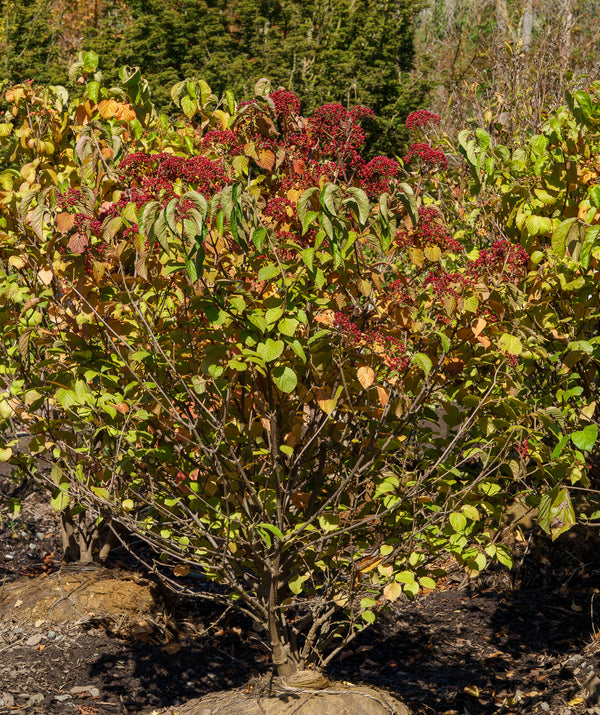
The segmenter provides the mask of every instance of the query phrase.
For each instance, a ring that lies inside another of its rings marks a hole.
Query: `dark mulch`
[[[498,572],[476,583],[450,583],[410,604],[401,604],[381,616],[377,624],[359,636],[330,668],[331,677],[354,682],[365,682],[390,689],[413,708],[415,715],[486,715],[506,713],[548,713],[552,715],[600,714],[600,660],[595,636],[600,627],[598,542],[574,532],[553,545],[538,534],[523,552],[518,574],[510,578]],[[52,626],[47,623],[0,623],[0,713],[138,713],[149,715],[153,710],[244,683],[268,671],[268,655],[258,635],[244,619],[180,599],[173,604],[172,623],[151,631],[125,635],[113,626],[109,631],[91,620]],[[27,578],[42,579],[60,566],[60,546],[57,520],[42,492],[31,491],[25,496],[23,512],[12,521],[5,506],[15,486],[0,476],[0,598],[2,583]],[[112,561],[122,567],[126,558],[117,551]]]

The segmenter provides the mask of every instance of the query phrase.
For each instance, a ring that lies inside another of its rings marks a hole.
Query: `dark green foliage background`
[[[67,67],[78,49],[96,50],[101,59],[101,69],[107,81],[117,83],[117,71],[123,65],[141,66],[149,81],[156,104],[163,112],[175,111],[169,96],[170,87],[181,78],[192,77],[205,79],[218,95],[226,88],[234,89],[238,101],[250,96],[256,79],[267,76],[276,88],[279,84],[299,94],[305,114],[327,102],[339,102],[347,106],[363,104],[373,109],[378,119],[368,128],[368,154],[401,152],[406,138],[404,123],[405,115],[424,104],[428,82],[411,78],[414,56],[414,20],[423,3],[410,0],[373,1],[369,0],[248,0],[87,0],[74,12],[67,1],[37,0],[28,5],[6,0],[2,3],[4,59],[0,76],[15,83],[34,77],[36,82],[68,84]],[[78,14],[82,36],[66,37],[69,11]],[[60,51],[61,42],[72,51]]]

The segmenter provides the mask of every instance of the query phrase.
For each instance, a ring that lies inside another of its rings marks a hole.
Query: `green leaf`
[[[281,275],[280,268],[276,265],[270,264],[263,267],[259,270],[257,280],[262,281],[270,280],[277,276]]]
[[[299,198],[297,204],[297,210],[298,216],[301,222],[304,223],[304,218],[308,209],[308,206],[314,193],[318,191],[318,187],[314,186],[305,190]]]
[[[56,401],[59,405],[65,409],[68,409],[76,404],[77,404],[77,397],[74,391],[64,387],[58,389],[55,393],[54,397]]]
[[[307,211],[303,216],[301,221],[302,225],[302,235],[304,235],[309,228],[317,217],[319,216],[319,212],[313,211]]]
[[[313,263],[315,251],[314,247],[310,247],[303,250],[300,255],[301,255],[303,261],[309,270],[309,271],[313,271]]]
[[[371,611],[362,611],[361,616],[365,622],[369,624],[373,624],[376,620],[376,618],[375,614]]]
[[[546,217],[535,215],[526,216],[525,225],[529,234],[533,236],[544,235],[549,235],[552,231],[552,219]]]
[[[51,499],[51,506],[55,511],[60,512],[68,506],[70,500],[67,488],[60,487],[54,490]]]
[[[324,209],[328,211],[331,216],[337,217],[337,210],[335,202],[336,197],[340,197],[340,187],[332,183],[327,183],[320,192],[320,202]]]
[[[274,307],[276,308],[271,308],[267,310],[265,314],[265,318],[269,326],[271,326],[275,323],[282,317],[284,312],[281,307]]]
[[[277,326],[279,332],[286,336],[291,337],[294,335],[299,322],[298,320],[291,318],[282,318],[279,322]]]
[[[399,185],[403,192],[398,195],[400,199],[406,208],[411,219],[413,226],[416,227],[418,223],[418,213],[415,194],[411,186],[405,182],[401,182]]]
[[[490,136],[484,129],[480,128],[475,128],[475,136],[479,139],[479,143],[482,149],[488,149],[490,145],[491,141]]]
[[[370,204],[366,193],[362,189],[355,187],[349,187],[345,190],[350,194],[352,198],[351,200],[347,199],[344,202],[345,204],[350,202],[355,203],[358,209],[358,215],[359,223],[362,225],[366,224],[370,213]]]
[[[432,590],[436,589],[436,584],[435,580],[429,577],[425,576],[426,577],[421,577],[417,580],[422,588],[426,588]]]
[[[330,514],[326,514],[318,518],[319,524],[321,528],[324,532],[331,532],[336,530],[339,526],[339,517]]]
[[[259,227],[254,230],[252,237],[252,241],[256,247],[257,251],[262,252],[264,244],[264,240],[266,235],[266,231],[263,227]]]
[[[561,534],[569,530],[576,523],[576,519],[574,511],[568,491],[564,488],[560,489],[557,487],[550,492],[542,497],[538,510],[538,523],[543,530],[550,535],[553,541]]]
[[[98,104],[100,84],[96,81],[90,81],[87,85],[86,91],[89,98],[96,104]]]
[[[191,119],[195,114],[198,108],[197,101],[188,95],[184,95],[181,99],[180,105],[183,112],[188,119]]]
[[[272,377],[275,384],[281,391],[287,394],[291,393],[296,388],[298,381],[296,374],[289,366],[280,366],[275,367],[272,371]]]
[[[555,255],[560,258],[565,257],[567,237],[573,225],[577,220],[577,218],[570,218],[561,222],[552,234],[551,243],[552,249]]]
[[[422,369],[426,377],[428,377],[432,369],[433,365],[431,359],[426,354],[422,353],[417,353],[412,356],[412,360],[416,365]]]
[[[406,584],[411,584],[415,582],[415,577],[414,572],[410,571],[403,571],[396,574],[395,577],[396,581]]]
[[[309,579],[310,575],[308,574],[299,574],[294,577],[288,582],[288,586],[293,594],[298,595],[302,592],[304,583]]]
[[[281,340],[276,341],[270,338],[269,338],[263,343],[259,343],[256,347],[256,351],[265,362],[269,362],[275,360],[282,354],[285,346],[284,342]]]
[[[507,333],[503,333],[500,337],[498,341],[498,346],[503,352],[508,353],[514,355],[520,355],[523,349],[520,341],[518,337],[511,335]]]
[[[590,451],[596,442],[598,435],[598,428],[596,424],[592,424],[587,426],[582,430],[575,432],[571,434],[571,439],[577,448],[586,451]]]
[[[594,225],[588,227],[585,232],[584,239],[580,253],[579,260],[583,268],[587,269],[589,266],[592,254],[592,250],[596,247],[598,236],[600,232],[600,225]]]
[[[465,516],[459,512],[452,512],[449,518],[450,524],[454,531],[461,534],[465,530],[467,523]]]

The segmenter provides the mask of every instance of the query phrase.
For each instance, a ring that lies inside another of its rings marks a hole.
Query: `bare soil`
[[[269,666],[267,649],[250,623],[230,612],[181,597],[173,598],[137,569],[125,553],[115,550],[106,569],[62,569],[58,521],[42,491],[28,491],[20,517],[11,520],[6,505],[16,486],[0,476],[0,715],[17,712],[97,714],[177,712],[185,702],[227,689],[241,687],[248,693],[264,690]],[[397,603],[374,627],[359,636],[326,673],[333,680],[382,687],[407,704],[415,715],[487,715],[525,713],[560,715],[600,714],[600,561],[598,540],[576,531],[552,544],[538,533],[520,546],[519,569],[511,575],[498,572],[476,582],[451,581],[411,603]]]

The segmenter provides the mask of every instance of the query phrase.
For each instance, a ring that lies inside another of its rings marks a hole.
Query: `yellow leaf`
[[[372,385],[374,381],[375,377],[374,371],[371,367],[367,366],[360,366],[357,371],[357,376],[360,383],[365,390]]]
[[[424,250],[424,254],[427,259],[432,262],[436,262],[440,260],[441,256],[441,250],[439,246],[433,245],[427,245]]]
[[[478,686],[474,685],[475,686],[468,686],[464,687],[464,693],[473,696],[471,697],[479,698],[480,694],[480,692]]]
[[[396,601],[402,593],[402,587],[400,583],[394,581],[386,585],[383,590],[383,594],[385,598],[389,601]]]
[[[317,395],[317,402],[320,408],[328,415],[332,412],[335,407],[337,399],[331,397],[329,392],[325,390],[318,390]]]
[[[576,697],[572,699],[566,703],[570,706],[573,706],[581,704],[585,702],[584,698],[580,697]]]
[[[17,269],[23,268],[27,263],[27,255],[21,255],[17,256],[13,255],[8,258],[8,264]]]
[[[409,246],[409,257],[411,262],[418,267],[422,267],[424,259],[424,254],[422,250],[413,246]]]

